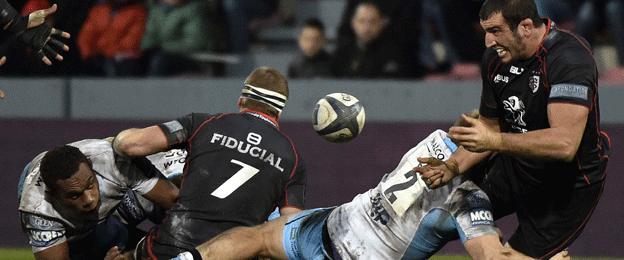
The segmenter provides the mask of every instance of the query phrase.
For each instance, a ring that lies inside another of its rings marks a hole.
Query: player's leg
[[[323,240],[323,233],[326,221],[333,208],[319,208],[305,211],[289,216],[283,216],[255,227],[240,227],[229,230],[221,234],[196,248],[202,259],[241,259],[259,256],[275,259],[325,259],[328,251],[324,244],[332,242]],[[189,260],[193,253],[185,252],[179,255],[181,260],[183,255]]]
[[[460,185],[450,196],[445,205],[448,205],[448,210],[454,213],[453,219],[456,224],[456,230],[466,250],[473,259],[524,259],[522,258],[513,258],[512,255],[506,252],[500,240],[499,229],[495,226],[491,203],[487,195],[469,180]]]
[[[502,244],[498,235],[491,234],[489,235],[485,235],[473,238],[469,240],[464,243],[464,247],[471,257],[473,259],[479,260],[488,259],[516,259],[520,260],[525,259],[533,259],[519,254],[514,254],[510,248],[504,248]]]
[[[284,226],[288,219],[288,216],[284,216],[255,227],[239,227],[231,229],[198,246],[197,249],[204,260],[215,259],[244,259],[251,258],[256,256],[269,257],[273,259],[287,259],[282,243]]]
[[[604,183],[602,182],[579,188],[571,189],[555,188],[555,185],[551,185],[552,189],[540,192],[520,203],[517,214],[518,218],[518,228],[508,241],[512,248],[529,256],[542,259],[548,259],[571,245],[581,233],[593,212],[600,198]]]

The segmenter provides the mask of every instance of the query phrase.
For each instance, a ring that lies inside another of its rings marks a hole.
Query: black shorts
[[[498,155],[490,161],[486,176],[479,185],[489,197],[493,207],[495,220],[515,212],[518,219],[518,228],[508,242],[515,250],[532,257],[540,259],[547,259],[566,248],[579,236],[593,212],[601,196],[604,185],[604,180],[581,187],[575,187],[574,180],[570,178],[559,181],[537,182],[533,179],[517,172],[517,167],[513,158],[503,155]],[[604,171],[606,167],[606,162],[601,170]],[[565,173],[559,173],[559,176],[565,176]]]
[[[186,251],[190,251],[191,248],[187,249],[183,249],[178,247],[160,244],[154,241],[154,237],[157,229],[155,226],[138,244],[135,250],[134,255],[134,259],[139,260],[145,260],[170,259],[175,257],[179,254]]]

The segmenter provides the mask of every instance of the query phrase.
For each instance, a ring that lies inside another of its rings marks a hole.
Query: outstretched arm
[[[163,208],[169,210],[176,202],[179,194],[179,190],[174,184],[167,180],[159,179],[154,187],[148,192],[144,196],[151,201],[159,205]]]
[[[459,127],[467,127],[471,122],[479,126],[479,131],[487,131],[492,134],[501,132],[497,119],[480,116],[476,119],[468,115],[462,115],[457,124],[461,126],[451,127],[448,135],[456,144],[461,145],[455,153],[445,162],[443,162],[435,158],[418,158],[419,162],[426,165],[420,167],[416,167],[414,170],[420,173],[425,183],[431,188],[436,188],[444,185],[457,176],[464,173],[480,162],[491,156],[492,151],[473,152],[465,148],[463,143],[456,139],[452,133]]]
[[[152,126],[140,129],[134,128],[125,130],[119,133],[115,138],[113,145],[116,152],[122,155],[131,157],[144,156],[156,153],[157,152],[165,151],[168,147],[168,142],[164,132],[160,128],[159,126]]]
[[[30,13],[28,17],[21,17],[5,0],[1,0],[0,5],[2,11],[0,15],[0,25],[2,29],[17,37],[22,42],[35,51],[36,54],[46,65],[52,65],[50,58],[54,58],[62,62],[63,58],[58,52],[58,50],[68,51],[69,47],[61,42],[53,38],[53,36],[58,36],[62,38],[70,38],[69,33],[56,29],[45,23],[45,18],[57,11],[57,5],[55,4],[46,9],[38,10]]]

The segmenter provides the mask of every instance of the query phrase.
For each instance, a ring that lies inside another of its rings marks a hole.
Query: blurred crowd
[[[300,19],[296,13],[282,10],[302,2],[311,2],[319,0],[65,0],[23,0],[10,2],[24,14],[56,4],[60,10],[47,22],[74,35],[69,44],[72,48],[59,66],[46,67],[33,59],[10,59],[27,51],[15,46],[2,46],[11,62],[0,69],[3,76],[74,76],[103,77],[182,76],[187,75],[226,76],[227,72],[215,68],[206,73],[206,61],[196,58],[198,53],[237,55],[245,55],[254,51],[255,44],[263,44],[257,33],[268,28],[297,26],[297,37],[290,44],[294,46],[288,70],[289,78],[329,77],[334,78],[365,78],[480,79],[479,64],[484,47],[482,30],[477,16],[482,0],[346,0],[339,24],[326,24],[321,20],[313,18]],[[535,0],[541,15],[552,19],[561,27],[574,31],[584,37],[594,46],[604,45],[613,46],[617,55],[615,62],[601,73],[603,80],[624,82],[624,0]],[[336,29],[336,38],[328,39],[326,28]]]

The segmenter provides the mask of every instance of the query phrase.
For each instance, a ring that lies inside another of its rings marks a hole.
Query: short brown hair
[[[534,26],[540,26],[544,23],[538,13],[534,0],[486,0],[481,7],[479,15],[480,20],[487,20],[492,15],[500,12],[512,31],[515,31],[519,23],[523,20],[528,18],[533,21]]]
[[[273,68],[264,66],[258,68],[251,72],[249,76],[246,79],[244,83],[260,88],[277,92],[287,97],[289,96],[288,82],[285,76],[277,70]],[[279,115],[279,111],[268,105],[262,102],[247,98],[242,98],[240,106],[268,114],[277,118]]]
[[[258,68],[251,72],[249,76],[246,79],[244,83],[257,87],[277,92],[287,97],[289,96],[288,82],[285,76],[276,69],[269,67],[264,66]]]

